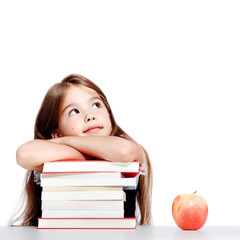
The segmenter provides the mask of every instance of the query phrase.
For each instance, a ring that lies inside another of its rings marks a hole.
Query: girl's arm
[[[18,164],[22,167],[28,170],[31,170],[42,171],[43,165],[43,163],[60,159],[65,159],[69,158],[76,159],[85,159],[85,157],[77,150],[69,146],[48,141],[49,140],[42,140],[36,139],[38,140],[33,140],[28,142],[24,144],[19,147],[16,153],[16,159]]]
[[[126,139],[120,137],[114,136],[85,136],[81,137],[77,136],[67,136],[49,140],[56,143],[64,144],[74,148],[84,154],[89,155],[94,157],[111,161],[124,162],[128,162],[136,160],[143,164],[144,158],[144,154],[141,148],[135,143]]]

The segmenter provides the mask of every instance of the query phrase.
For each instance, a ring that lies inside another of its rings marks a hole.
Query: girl
[[[125,217],[135,216],[135,207],[136,197],[140,212],[139,222],[142,226],[151,224],[151,204],[152,182],[152,174],[150,161],[147,152],[122,130],[116,123],[113,114],[106,97],[99,87],[88,79],[80,75],[71,74],[58,83],[52,86],[48,91],[42,103],[35,122],[34,140],[28,142],[19,147],[16,154],[17,163],[24,168],[28,170],[26,179],[25,188],[27,195],[27,205],[21,217],[23,221],[22,225],[27,226],[37,226],[37,218],[41,216],[41,188],[39,184],[39,176],[36,171],[41,172],[45,162],[61,159],[83,159],[87,160],[98,159],[103,159],[111,161],[126,162],[137,160],[141,163],[139,170],[148,174],[140,176],[137,191],[130,190],[126,192],[128,205],[127,203],[125,207]]]

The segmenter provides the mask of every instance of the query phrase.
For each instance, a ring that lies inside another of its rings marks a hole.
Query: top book
[[[67,159],[63,159],[65,160],[60,160],[44,163],[43,171],[42,173],[69,173],[90,172],[117,172],[128,173],[139,172],[139,162],[137,161],[130,162],[126,163],[118,162],[114,162],[102,160],[81,160]]]

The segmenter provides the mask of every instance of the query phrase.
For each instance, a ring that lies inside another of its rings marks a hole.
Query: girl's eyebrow
[[[98,100],[102,101],[100,97],[98,96],[93,96],[95,97],[91,97],[89,100],[89,101],[93,101],[97,99]]]
[[[73,107],[78,105],[74,103],[70,103],[72,104],[67,105],[62,111],[63,114],[66,110],[68,108]]]

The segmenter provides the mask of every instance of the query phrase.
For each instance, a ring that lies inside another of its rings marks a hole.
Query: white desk
[[[139,226],[134,230],[67,230],[39,230],[34,227],[0,227],[0,240],[55,240],[53,239],[61,240],[74,240],[72,239],[81,240],[90,240],[94,239],[98,240],[102,239],[107,240],[109,239],[114,240],[132,240],[130,239],[145,240],[155,239],[162,240],[216,240],[231,240],[233,239],[240,240],[240,226],[221,226],[206,226],[201,229],[197,231],[183,231],[177,227],[155,226],[148,227],[144,226]]]

